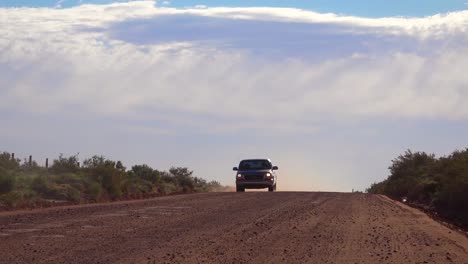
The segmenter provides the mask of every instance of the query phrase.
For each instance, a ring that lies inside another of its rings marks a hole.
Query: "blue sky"
[[[355,0],[351,1],[335,0],[242,0],[235,1],[227,0],[205,0],[200,1],[178,0],[172,0],[167,6],[179,8],[190,7],[197,5],[204,5],[208,7],[224,6],[227,7],[253,7],[257,6],[280,7],[288,7],[305,9],[323,13],[332,13],[357,16],[372,17],[403,16],[418,17],[463,10],[467,8],[467,1],[463,0],[416,0],[412,1],[396,0],[391,1],[381,0],[376,0],[372,1],[366,0]],[[56,5],[60,1],[54,0],[0,0],[0,6],[20,6],[43,7],[51,7]],[[69,7],[85,3],[104,4],[118,1],[106,0],[65,0],[62,4],[63,7]],[[165,1],[159,1],[161,5]]]
[[[171,1],[173,9],[161,8],[153,2],[122,2],[113,6],[102,0],[99,5],[73,6],[71,1],[62,2],[62,9],[55,9],[57,1],[35,3],[50,8],[0,9],[0,151],[14,152],[20,157],[31,155],[40,163],[61,153],[85,158],[97,153],[121,161],[128,166],[142,162],[159,169],[167,169],[171,166],[188,166],[199,176],[233,185],[232,169],[243,158],[270,157],[280,168],[279,190],[349,191],[353,189],[363,190],[372,183],[386,178],[391,160],[408,149],[425,151],[445,155],[458,148],[465,148],[468,141],[468,75],[468,11],[445,12],[464,8],[463,2],[437,1],[412,2],[411,6],[376,6],[364,9],[365,2],[339,6],[329,2],[288,2],[306,10],[275,8],[280,2],[250,2],[263,8],[249,8],[239,0],[232,7],[212,8],[210,2],[199,2],[207,8],[186,8],[188,2]],[[412,17],[378,18],[374,17],[403,15]],[[0,1],[3,7],[13,2]]]

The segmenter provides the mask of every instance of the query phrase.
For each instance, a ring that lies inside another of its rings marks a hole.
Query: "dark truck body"
[[[274,191],[276,190],[277,176],[275,171],[279,168],[273,165],[269,159],[249,159],[247,160],[243,160],[240,162],[239,167],[234,167],[233,170],[237,171],[236,176],[236,188],[237,192],[243,192],[247,189],[257,189],[268,188],[270,192]]]

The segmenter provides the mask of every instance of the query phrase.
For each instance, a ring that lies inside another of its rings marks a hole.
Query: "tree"
[[[51,167],[51,170],[56,173],[62,173],[69,172],[76,173],[80,168],[79,164],[78,153],[77,154],[69,157],[64,157],[64,155],[60,154],[58,159],[54,159],[53,163]]]
[[[183,192],[193,192],[195,187],[194,180],[192,177],[193,171],[188,170],[188,168],[184,167],[173,167],[169,169],[170,176],[171,174],[173,178],[174,178],[176,183],[181,187]]]
[[[135,176],[136,176],[141,179],[148,181],[154,184],[159,182],[161,178],[160,172],[156,170],[152,169],[152,168],[145,164],[141,165],[136,165],[132,167],[131,172],[133,172]]]
[[[12,154],[11,154],[7,152],[2,152],[4,153],[0,153],[0,168],[4,169],[5,170],[15,170],[19,168],[20,166],[20,159],[13,159]]]
[[[123,164],[120,164],[120,169],[116,168],[116,162],[109,160],[102,156],[95,155],[91,158],[84,161],[83,164],[85,169],[90,177],[94,180],[98,181],[102,186],[110,195],[113,199],[121,197],[122,193],[122,182],[123,174],[126,172],[122,171]]]

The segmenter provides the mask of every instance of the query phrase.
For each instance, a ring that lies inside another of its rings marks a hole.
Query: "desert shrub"
[[[31,163],[26,159],[25,158],[23,162],[20,166],[20,170],[22,171],[29,172],[38,172],[42,170],[42,169],[35,160],[32,160]]]
[[[389,168],[391,174],[388,179],[386,187],[386,194],[400,200],[403,196],[413,200],[423,202],[419,200],[423,195],[421,190],[425,189],[424,182],[430,183],[433,176],[433,168],[435,168],[436,162],[435,156],[432,154],[427,154],[423,152],[416,152],[414,153],[409,150],[391,162],[393,163]]]
[[[440,159],[436,177],[436,181],[438,182],[437,191],[434,200],[434,204],[440,213],[455,219],[468,227],[468,148],[463,151],[456,151],[449,156],[445,158]]]
[[[225,187],[221,185],[218,181],[213,181],[215,180],[208,182],[207,185],[207,191],[224,191],[225,189]]]
[[[11,192],[14,189],[15,185],[15,177],[10,173],[1,169],[0,170],[0,194],[3,194]]]
[[[81,177],[76,174],[72,173],[59,173],[57,174],[49,174],[49,178],[56,183],[60,184],[64,184],[80,182],[81,181]]]
[[[385,194],[385,189],[387,184],[387,180],[384,180],[384,181],[376,183],[371,184],[371,185],[366,191],[370,193],[379,194]]]
[[[116,163],[116,167],[115,165],[116,169],[118,169],[120,171],[125,172],[126,170],[126,168],[121,161],[117,161]]]
[[[68,157],[64,157],[63,154],[60,154],[58,159],[55,159],[51,167],[51,170],[56,173],[74,172],[78,172],[80,168],[79,163],[78,154]]]
[[[71,201],[75,203],[79,203],[81,199],[81,192],[80,190],[75,188],[72,186],[67,186],[66,188],[67,192],[67,196],[66,196],[68,201]]]
[[[202,179],[203,178],[194,177],[193,179],[194,191],[197,192],[205,192],[209,191],[209,186],[206,180]]]
[[[162,182],[169,183],[174,183],[174,184],[176,183],[176,179],[173,176],[173,175],[166,171],[162,171],[161,173],[160,171],[161,180]]]
[[[59,200],[61,201],[68,200],[69,196],[69,187],[68,185],[50,184],[48,187],[47,191],[44,193],[43,192],[44,198],[55,200]]]
[[[48,180],[46,176],[38,176],[33,179],[31,185],[32,190],[40,194],[46,194],[48,191],[49,190],[48,185]]]
[[[66,201],[79,202],[80,200],[80,196],[81,192],[78,190],[69,185],[65,184],[50,184],[46,193],[43,193],[43,197],[47,199]]]
[[[91,200],[98,202],[100,199],[102,191],[102,188],[100,184],[96,182],[91,182],[88,187],[88,193],[90,196]]]
[[[120,198],[122,195],[121,184],[120,175],[116,174],[114,174],[105,178],[104,186],[109,193],[112,199]]]
[[[116,166],[116,162],[107,159],[103,156],[94,155],[94,156],[88,159],[86,159],[83,163],[83,167],[89,170],[93,170],[105,168],[115,168]]]
[[[17,191],[12,191],[6,194],[0,195],[0,202],[5,205],[9,207],[16,207],[18,203],[20,203],[22,200],[22,196],[21,192]]]
[[[160,186],[160,192],[164,194],[168,194],[178,192],[179,190],[179,188],[174,183],[170,182],[162,182]]]
[[[150,182],[154,184],[158,183],[161,179],[161,176],[159,171],[153,169],[145,164],[142,165],[134,165],[129,173],[133,173],[135,176],[139,178]]]
[[[84,167],[89,175],[95,180],[100,183],[105,190],[106,190],[112,199],[120,198],[122,195],[122,178],[124,171],[122,171],[122,168],[116,168],[116,162],[106,159],[102,156],[93,156],[93,157],[84,161]]]
[[[208,182],[204,179],[196,177],[194,177],[193,180],[195,188],[194,191],[197,192],[208,192],[225,191],[227,188],[223,186],[218,182],[216,181],[212,181]]]
[[[461,151],[456,151],[447,157],[435,158],[434,154],[427,154],[423,152],[415,152],[407,151],[391,162],[390,170],[390,174],[387,179],[379,183],[374,183],[367,191],[371,193],[385,194],[395,199],[400,199],[407,196],[409,202],[418,204],[434,210],[440,214],[448,218],[456,221],[462,225],[468,227],[468,149]]]
[[[34,178],[31,185],[32,190],[42,196],[48,196],[49,192],[49,184],[48,180],[46,176],[38,176]]]
[[[0,154],[0,169],[9,170],[17,170],[20,166],[20,160],[18,159],[13,159],[11,154],[7,152],[3,152],[1,153]]]
[[[124,178],[122,182],[122,189],[125,194],[151,193],[159,190],[159,182],[155,184],[147,180],[142,179],[138,177],[131,171],[130,171],[125,174],[124,173]]]
[[[171,176],[173,180],[171,181],[174,182],[179,187],[179,191],[185,192],[185,193],[189,192],[193,192],[195,188],[194,178],[192,177],[193,171],[188,170],[188,168],[182,167],[173,167],[169,169],[169,173]]]
[[[52,166],[48,169],[40,166],[33,160],[31,165],[27,159],[21,164],[19,159],[12,159],[11,153],[3,152],[0,156],[0,201],[3,205],[14,206],[40,203],[45,199],[77,202],[86,201],[97,201],[120,198],[123,194],[131,198],[134,193],[138,197],[144,197],[144,194],[159,192],[165,194],[185,192],[203,192],[212,190],[221,185],[216,182],[208,182],[202,178],[194,177],[192,171],[183,167],[174,167],[167,171],[159,171],[147,165],[135,165],[128,172],[121,161],[113,161],[97,155],[83,161],[83,166],[79,166],[78,155],[66,157],[61,154],[58,158],[53,160]]]
[[[44,175],[41,175],[37,177],[32,181],[32,189],[42,197],[46,199],[66,201],[76,201],[76,191],[79,197],[79,191],[67,184],[57,184],[56,182],[50,181],[48,177]]]

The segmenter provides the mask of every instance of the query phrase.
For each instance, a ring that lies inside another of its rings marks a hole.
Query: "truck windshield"
[[[242,160],[239,166],[239,170],[264,170],[271,169],[272,167],[271,163],[267,160],[244,160],[243,162]]]

